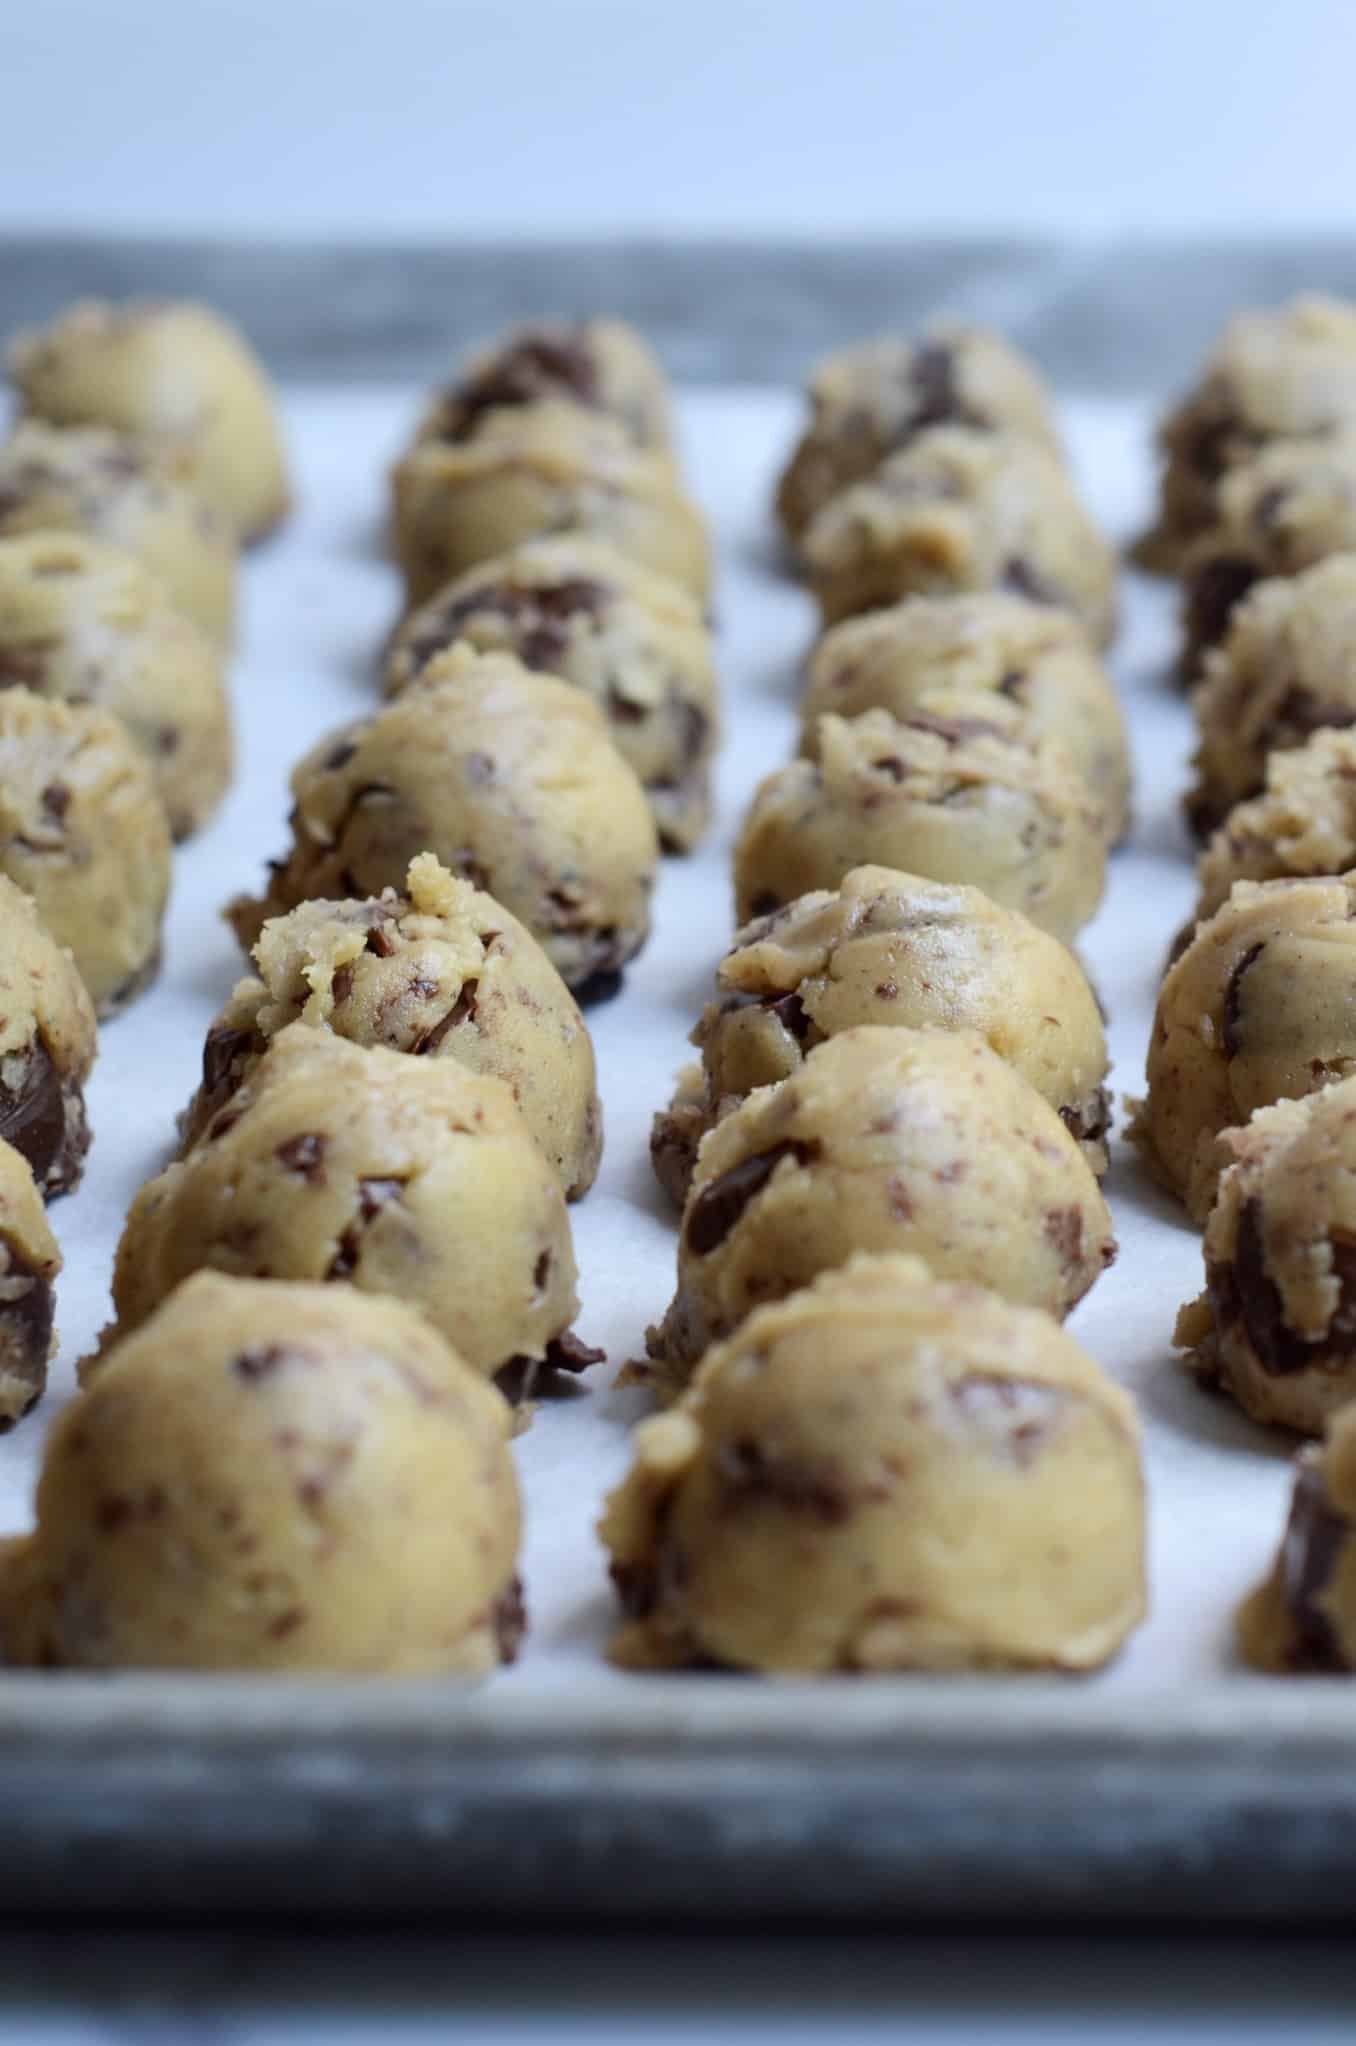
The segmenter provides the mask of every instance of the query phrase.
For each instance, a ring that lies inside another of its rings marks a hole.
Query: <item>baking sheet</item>
[[[651,1178],[646,1144],[651,1113],[665,1101],[731,926],[730,850],[749,792],[794,746],[799,668],[815,623],[810,600],[780,572],[765,511],[771,482],[798,422],[792,393],[705,388],[682,399],[682,440],[692,488],[711,519],[721,562],[719,655],[728,717],[716,826],[695,858],[665,861],[655,901],[654,934],[615,1002],[590,1012],[605,1108],[606,1150],[598,1185],[572,1213],[581,1278],[580,1334],[610,1357],[574,1396],[546,1402],[517,1446],[528,1505],[523,1566],[532,1623],[519,1665],[493,1680],[524,1702],[567,1685],[621,1697],[648,1682],[600,1663],[612,1607],[593,1527],[603,1494],[627,1466],[627,1429],[646,1406],[642,1394],[609,1388],[614,1369],[642,1349],[645,1324],[661,1315],[674,1287],[675,1220]],[[95,1139],[82,1189],[50,1210],[67,1262],[57,1295],[62,1352],[44,1405],[0,1446],[0,1529],[26,1526],[44,1428],[74,1387],[73,1360],[91,1346],[108,1313],[107,1281],[122,1215],[138,1184],[168,1157],[175,1115],[193,1091],[204,1031],[242,965],[218,911],[285,844],[286,773],[320,733],[375,706],[375,652],[394,615],[399,586],[381,551],[386,468],[415,416],[418,391],[296,386],[285,397],[300,506],[285,534],[246,561],[242,649],[233,673],[240,748],[239,779],[212,829],[177,852],[164,975],[152,993],[105,1029],[89,1099]],[[1152,1615],[1115,1666],[1088,1683],[1100,1693],[1182,1691],[1209,1676],[1243,1688],[1265,1684],[1231,1666],[1231,1608],[1264,1568],[1281,1529],[1291,1448],[1185,1379],[1169,1348],[1176,1306],[1200,1287],[1200,1238],[1117,1140],[1107,1188],[1120,1237],[1120,1259],[1071,1319],[1074,1333],[1137,1397],[1144,1422],[1150,1493]],[[1189,851],[1178,813],[1191,723],[1167,676],[1176,632],[1170,591],[1127,575],[1123,629],[1111,660],[1129,715],[1137,762],[1136,830],[1112,863],[1107,899],[1081,948],[1107,1008],[1116,1093],[1138,1090],[1162,954],[1194,898]],[[1148,411],[1131,403],[1078,401],[1063,412],[1073,460],[1097,514],[1118,538],[1144,516],[1151,488]],[[974,1679],[975,1694],[1012,1680]]]

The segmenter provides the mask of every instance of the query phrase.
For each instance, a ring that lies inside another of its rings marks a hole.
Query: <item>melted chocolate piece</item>
[[[0,1411],[0,1433],[11,1428],[38,1402],[45,1387],[54,1321],[54,1289],[50,1280],[26,1259],[12,1242],[0,1242],[0,1392],[6,1404]]]
[[[1294,1629],[1294,1664],[1297,1668],[1326,1673],[1344,1672],[1350,1668],[1331,1620],[1318,1601],[1331,1582],[1344,1545],[1351,1538],[1353,1524],[1333,1507],[1326,1490],[1316,1451],[1310,1450],[1299,1459],[1289,1516],[1278,1562],[1279,1588]]]
[[[786,1140],[745,1159],[706,1184],[694,1198],[688,1212],[684,1233],[687,1248],[698,1256],[710,1255],[726,1238],[752,1200],[762,1191],[783,1159],[790,1157],[803,1166],[819,1156],[820,1146],[813,1142]]]
[[[65,1086],[42,1039],[36,1035],[23,1059],[23,1072],[17,1088],[0,1083],[0,1137],[25,1157],[39,1189],[47,1199],[68,1191],[78,1183],[90,1139],[81,1090],[74,1083]]]

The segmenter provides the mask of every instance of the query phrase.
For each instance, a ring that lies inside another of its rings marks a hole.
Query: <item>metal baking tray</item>
[[[1155,1615],[1114,1670],[1089,1681],[900,1679],[777,1684],[707,1675],[628,1678],[601,1660],[610,1604],[591,1526],[603,1488],[622,1470],[637,1395],[594,1391],[544,1408],[520,1444],[530,1518],[525,1566],[534,1627],[521,1665],[487,1685],[0,1676],[0,1903],[9,1911],[203,1917],[235,1912],[383,1919],[896,1920],[934,1916],[1346,1917],[1356,1863],[1356,1691],[1339,1681],[1266,1682],[1231,1665],[1229,1613],[1276,1543],[1287,1489],[1286,1448],[1186,1383],[1168,1351],[1173,1311],[1199,1278],[1198,1240],[1122,1154],[1109,1181],[1122,1258],[1074,1318],[1075,1333],[1137,1392],[1146,1423]],[[719,606],[729,721],[716,832],[697,860],[666,863],[653,941],[617,1002],[594,1014],[610,1140],[603,1180],[574,1216],[584,1281],[581,1332],[623,1362],[672,1290],[673,1225],[650,1181],[644,1141],[728,931],[728,851],[749,787],[788,754],[811,609],[775,567],[765,493],[797,420],[792,379],[829,342],[946,312],[1002,325],[1055,375],[1084,482],[1105,521],[1125,535],[1146,507],[1150,399],[1184,378],[1227,310],[1307,285],[1356,290],[1356,252],[1335,245],[1094,249],[997,242],[894,248],[255,249],[0,241],[0,304],[15,325],[88,291],[201,293],[242,320],[283,380],[303,499],[295,526],[249,562],[245,647],[236,671],[243,774],[219,823],[176,857],[176,893],[163,984],[106,1035],[90,1099],[96,1135],[87,1187],[52,1211],[68,1260],[58,1302],[64,1342],[48,1410],[69,1394],[71,1364],[102,1322],[118,1218],[138,1181],[160,1164],[210,1016],[240,964],[214,910],[282,844],[286,769],[321,730],[374,702],[373,652],[394,610],[395,584],[380,552],[383,469],[428,382],[471,340],[519,317],[608,307],[648,329],[680,379],[691,480],[714,520],[725,570]],[[1135,835],[1084,950],[1110,1010],[1118,1088],[1137,1086],[1161,953],[1191,900],[1190,868],[1177,814],[1189,728],[1165,678],[1175,632],[1168,593],[1135,581],[1113,663],[1129,707],[1141,770]],[[0,1517],[22,1525],[42,1435],[37,1416],[0,1447]]]

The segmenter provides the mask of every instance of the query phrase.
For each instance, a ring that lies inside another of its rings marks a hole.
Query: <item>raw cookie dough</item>
[[[520,1358],[568,1362],[576,1273],[564,1196],[505,1085],[448,1059],[418,1059],[298,1024],[281,1032],[194,1149],[141,1188],[130,1209],[117,1252],[112,1291],[117,1320],[104,1344],[140,1326],[182,1279],[206,1266],[247,1277],[346,1281],[363,1291],[389,1294],[421,1310],[475,1369],[487,1375]]]
[[[147,764],[119,720],[105,710],[44,699],[21,686],[0,690],[0,870],[32,898],[52,938],[70,951],[99,1016],[110,1016],[148,986],[159,968],[162,923],[170,886],[169,828]]]
[[[45,1389],[49,1360],[56,1347],[54,1324],[55,1282],[63,1263],[27,1159],[8,1142],[0,1141],[0,1433],[11,1428],[35,1406]]]
[[[1103,645],[1115,631],[1116,557],[1090,518],[1062,462],[1038,443],[958,426],[928,429],[864,480],[832,497],[809,525],[802,545],[807,574],[826,624],[909,596],[1001,589],[1071,611]]]
[[[1159,519],[1138,550],[1144,565],[1169,573],[1176,573],[1193,543],[1215,523],[1221,482],[1233,471],[1276,440],[1322,441],[1356,422],[1356,307],[1316,294],[1305,294],[1280,307],[1244,310],[1229,322],[1208,358],[1201,381],[1165,416],[1157,436],[1163,462]]]
[[[1062,745],[1046,739],[1035,745],[1021,735],[1021,713],[997,697],[956,694],[941,717],[918,710],[903,722],[882,709],[848,720],[829,715],[820,719],[816,760],[798,759],[768,776],[756,790],[735,849],[736,914],[741,924],[812,890],[836,888],[852,867],[874,863],[940,881],[972,884],[1070,944],[1098,907],[1105,878],[1106,844],[1103,814]]]
[[[476,437],[488,416],[549,401],[561,401],[602,413],[616,421],[639,447],[662,453],[670,449],[671,427],[668,383],[661,365],[641,335],[625,322],[598,318],[572,324],[544,322],[522,327],[475,353],[451,383],[437,395],[417,430],[417,438],[461,445]]]
[[[634,1668],[698,1665],[795,1674],[1011,1668],[1085,1670],[1106,1662],[1145,1615],[1145,1504],[1134,1403],[1049,1316],[971,1284],[940,1283],[920,1258],[862,1255],[774,1305],[757,1307],[735,1336],[710,1351],[678,1406],[639,1425],[632,1471],[608,1499],[600,1529],[627,1622],[611,1643],[611,1659]]]
[[[401,1675],[486,1673],[512,1657],[524,1622],[516,1565],[522,1525],[519,1492],[508,1442],[511,1410],[416,1312],[391,1299],[368,1299],[348,1289],[199,1275],[188,1279],[142,1328],[111,1351],[52,1428],[37,1488],[35,1531],[0,1556],[0,1621],[6,1662],[54,1668],[152,1668]]]
[[[649,1332],[655,1379],[661,1391],[678,1391],[710,1344],[731,1334],[755,1306],[787,1294],[861,1250],[917,1252],[941,1278],[982,1279],[1005,1297],[1065,1315],[1115,1256],[1110,1214],[1079,1146],[1048,1103],[975,1032],[862,1027],[843,1031],[812,1050],[790,1079],[754,1093],[715,1126],[701,1146],[680,1236],[677,1293],[661,1328]]]
[[[746,927],[717,970],[717,998],[706,1006],[690,1040],[701,1050],[703,1064],[685,1069],[672,1107],[656,1118],[650,1144],[656,1175],[676,1201],[686,1200],[700,1138],[755,1089],[785,1079],[801,1068],[810,1049],[842,1030],[866,1024],[975,1030],[1055,1108],[1099,1177],[1107,1168],[1106,1133],[1110,1122],[1105,1035],[1095,996],[1073,954],[1019,913],[1001,908],[979,889],[936,883],[876,866],[851,870],[837,891],[813,893]]]
[[[272,395],[263,367],[240,331],[207,306],[188,302],[132,301],[118,305],[87,300],[76,304],[45,329],[19,335],[9,348],[8,368],[26,413],[57,425],[100,425],[189,450],[201,494],[221,511],[243,545],[261,538],[286,516],[290,495],[283,448]]]
[[[40,919],[30,898],[0,873],[0,1140],[23,1155],[44,1198],[53,1199],[79,1185],[90,1140],[83,1091],[95,1058],[97,1034],[91,1001],[70,954],[59,946]]]
[[[1356,725],[1356,554],[1333,556],[1294,578],[1268,580],[1254,587],[1232,613],[1224,641],[1206,656],[1203,681],[1193,700],[1201,738],[1195,758],[1196,782],[1186,799],[1187,818],[1201,836],[1220,824],[1235,804],[1257,794],[1263,786],[1270,757],[1303,744],[1316,730]]]
[[[1231,809],[1200,857],[1197,870],[1199,897],[1195,915],[1197,922],[1207,918],[1227,900],[1234,882],[1342,874],[1356,867],[1356,731],[1324,728],[1293,749],[1267,755],[1263,792]]]
[[[704,601],[711,578],[709,543],[700,513],[681,491],[668,455],[639,449],[625,427],[607,416],[556,400],[488,414],[471,441],[461,444],[421,438],[398,463],[392,477],[395,545],[410,607],[421,604],[467,570],[533,537],[566,532],[607,541],[648,569],[667,574]]]
[[[22,422],[0,447],[0,539],[39,530],[83,533],[135,555],[164,589],[171,602],[223,652],[231,651],[235,627],[237,555],[233,534],[221,515],[191,486],[182,459],[101,427],[57,428],[38,422]]]
[[[1356,1421],[1356,1404],[1347,1404],[1330,1417],[1322,1444],[1307,1446],[1296,1458],[1293,1491],[1283,1537],[1269,1577],[1241,1605],[1237,1618],[1238,1645],[1249,1664],[1271,1673],[1349,1673],[1356,1669]]]
[[[1356,551],[1356,427],[1326,443],[1278,442],[1231,472],[1220,487],[1215,526],[1189,553],[1184,570],[1182,679],[1190,685],[1199,679],[1207,651],[1226,637],[1236,605],[1263,579],[1294,577],[1334,555]]]
[[[206,823],[226,790],[232,771],[231,721],[219,650],[179,611],[136,557],[78,533],[36,532],[0,541],[0,688],[18,681],[43,696],[77,704],[94,703],[118,716],[146,757],[176,838],[185,837]]]
[[[1217,1140],[1223,1131],[1247,1122],[1255,1110],[1284,1098],[1305,1095],[1356,1070],[1356,877],[1240,882],[1229,899],[1194,935],[1161,984],[1147,1061],[1147,1091],[1130,1131],[1159,1179],[1183,1201],[1196,1222],[1205,1223],[1227,1155]]]
[[[366,900],[310,901],[265,925],[253,952],[258,974],[240,981],[205,1039],[201,1085],[183,1120],[183,1147],[187,1151],[255,1069],[272,1038],[295,1021],[364,1045],[378,1044],[416,1056],[447,1058],[507,1083],[537,1144],[557,1172],[568,1199],[584,1194],[595,1178],[601,1152],[602,1122],[591,1039],[575,1002],[534,938],[500,904],[449,873],[427,852],[411,862],[403,894],[392,890]]]
[[[955,692],[1001,698],[1021,712],[1021,735],[1032,739],[1055,738],[1062,742],[1104,810],[1109,844],[1123,837],[1129,818],[1130,762],[1126,730],[1112,682],[1081,627],[1069,614],[998,592],[939,597],[916,597],[837,625],[822,637],[811,658],[803,706],[803,753],[814,754],[819,716],[829,712],[849,719],[878,708],[901,718]]]
[[[1282,1100],[1259,1110],[1224,1140],[1229,1161],[1204,1237],[1206,1292],[1179,1315],[1175,1339],[1189,1369],[1208,1382],[1224,1387],[1256,1420],[1318,1435],[1330,1415],[1356,1395],[1356,1080],[1348,1079],[1302,1098]]]
[[[850,346],[827,355],[812,370],[806,391],[813,415],[779,481],[776,494],[776,513],[790,541],[798,541],[817,512],[839,491],[860,481],[929,427],[950,424],[1026,436],[1058,455],[1059,445],[1049,394],[1034,368],[1006,340],[983,329],[941,325],[916,341],[887,337]]]
[[[644,791],[611,742],[602,713],[581,689],[529,672],[514,657],[459,646],[434,660],[419,680],[372,718],[329,735],[301,760],[293,774],[292,849],[272,866],[266,895],[234,904],[229,915],[243,944],[253,944],[264,921],[308,899],[373,895],[403,884],[409,861],[424,850],[506,906],[535,936],[570,987],[592,994],[615,991],[622,968],[645,943],[659,851]]]
[[[671,579],[647,571],[604,542],[565,536],[531,541],[470,571],[408,617],[396,633],[386,666],[386,691],[396,695],[440,653],[462,638],[480,650],[512,653],[530,669],[548,672],[587,691],[606,717],[612,738],[645,787],[664,846],[682,852],[695,845],[710,817],[710,765],[718,737],[719,713],[711,637],[695,599]]]

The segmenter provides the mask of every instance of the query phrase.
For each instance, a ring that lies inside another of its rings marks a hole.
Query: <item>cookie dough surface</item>
[[[681,491],[668,456],[639,448],[624,426],[604,414],[554,400],[490,413],[468,443],[420,438],[397,464],[392,476],[394,537],[409,607],[423,603],[460,575],[534,537],[565,533],[604,540],[652,571],[666,574],[704,601],[711,577],[710,549],[701,515]]]
[[[0,873],[0,1140],[22,1154],[44,1199],[52,1199],[79,1185],[90,1140],[83,1093],[98,1048],[93,1004],[70,955],[60,947],[40,919],[31,899]]]
[[[679,1390],[709,1345],[731,1334],[754,1307],[786,1295],[862,1250],[915,1252],[942,1278],[981,1279],[1009,1299],[1063,1315],[1084,1295],[1115,1254],[1109,1212],[1077,1144],[1052,1107],[974,1032],[863,1027],[843,1031],[810,1051],[797,1071],[777,1086],[759,1090],[717,1124],[702,1144],[680,1234],[677,1294],[662,1325],[649,1335],[655,1382],[665,1394]]]
[[[1345,874],[1356,866],[1356,731],[1324,728],[1294,748],[1266,755],[1264,789],[1252,799],[1235,804],[1214,833],[1198,862],[1197,922],[1208,918],[1226,901],[1235,882]]]
[[[1262,790],[1271,757],[1303,745],[1316,731],[1356,726],[1356,554],[1335,555],[1294,578],[1267,580],[1255,586],[1233,611],[1223,642],[1206,656],[1202,682],[1193,700],[1201,740],[1195,758],[1196,781],[1186,800],[1188,817],[1199,834],[1214,830],[1234,806]]]
[[[1167,414],[1157,434],[1163,461],[1159,520],[1140,550],[1147,565],[1175,573],[1196,540],[1216,522],[1221,484],[1228,475],[1275,441],[1322,442],[1356,423],[1356,307],[1328,297],[1307,293],[1278,308],[1249,309],[1230,321],[1208,359],[1200,382]]]
[[[946,424],[1025,436],[1058,455],[1059,448],[1050,395],[1032,365],[1002,337],[980,328],[941,324],[916,341],[890,336],[840,349],[823,358],[811,372],[807,388],[812,417],[776,487],[776,512],[787,535],[795,543],[825,504],[841,490],[862,480],[929,427]]]
[[[69,949],[98,1015],[111,1015],[142,991],[158,971],[162,923],[170,886],[170,840],[167,822],[147,765],[119,720],[104,710],[43,699],[18,686],[0,690],[0,870],[31,898],[56,943]]]
[[[532,540],[468,572],[406,618],[395,636],[386,665],[386,691],[396,695],[459,639],[482,651],[511,653],[531,670],[547,672],[584,690],[604,713],[613,742],[643,783],[665,849],[686,851],[698,841],[710,817],[710,768],[720,725],[712,641],[695,598],[670,578],[649,572],[604,542],[566,537]]]
[[[608,736],[604,717],[584,692],[554,678],[530,673],[514,657],[457,647],[435,659],[420,679],[371,719],[327,736],[293,772],[292,848],[271,867],[267,893],[235,903],[229,914],[242,944],[253,944],[265,920],[310,899],[373,896],[404,883],[409,862],[425,850],[507,908],[535,937],[571,988],[614,990],[621,970],[646,942],[658,855],[657,837],[644,790]]]
[[[184,1149],[190,1149],[250,1075],[274,1038],[296,1021],[362,1045],[379,1045],[418,1057],[447,1058],[506,1083],[569,1199],[583,1194],[594,1181],[601,1153],[602,1123],[592,1043],[577,1005],[536,941],[501,905],[423,854],[410,863],[404,890],[362,900],[310,901],[265,925],[253,952],[256,974],[241,981],[207,1034],[202,1083],[183,1120]]]
[[[1176,1341],[1190,1370],[1207,1383],[1224,1388],[1258,1421],[1317,1435],[1335,1412],[1356,1396],[1356,1079],[1349,1078],[1303,1098],[1281,1100],[1256,1112],[1246,1126],[1230,1130],[1224,1145],[1229,1160],[1204,1238],[1206,1289],[1178,1318]]]
[[[222,516],[193,486],[190,467],[174,453],[101,427],[54,427],[38,421],[22,421],[0,446],[0,539],[38,531],[82,533],[137,556],[177,608],[222,652],[231,651],[235,632],[237,556],[233,534]]]
[[[119,717],[147,761],[176,838],[186,837],[210,819],[230,782],[233,754],[231,720],[219,649],[174,606],[137,557],[78,533],[35,532],[0,541],[0,686],[18,681],[42,696],[76,704],[93,703]]]
[[[572,324],[545,322],[522,327],[473,354],[450,384],[438,394],[420,424],[416,438],[458,445],[474,439],[491,416],[548,402],[562,402],[600,413],[618,423],[638,446],[662,454],[671,448],[672,428],[667,379],[651,348],[633,327],[619,320],[599,318]]]
[[[1356,1406],[1349,1405],[1332,1414],[1322,1443],[1305,1448],[1296,1459],[1293,1492],[1281,1543],[1269,1577],[1242,1605],[1238,1617],[1239,1646],[1247,1662],[1273,1674],[1335,1674],[1356,1671],[1356,1442]]]
[[[1302,1096],[1356,1071],[1356,877],[1239,883],[1226,904],[1200,927],[1162,981],[1147,1060],[1147,1091],[1130,1132],[1161,1181],[1179,1197],[1199,1224],[1207,1220],[1227,1153],[1218,1141],[1222,1132],[1245,1123],[1256,1110],[1283,1099]]]
[[[954,694],[941,712],[916,710],[904,721],[878,709],[849,720],[828,715],[819,719],[815,760],[799,759],[767,776],[754,795],[735,849],[736,914],[741,924],[814,890],[836,888],[849,870],[863,864],[887,866],[935,880],[976,886],[1068,943],[1097,910],[1105,879],[1106,841],[1103,814],[1061,744],[1023,738],[1020,712],[1000,697]]]
[[[0,1433],[11,1428],[35,1406],[45,1390],[49,1361],[56,1348],[55,1315],[55,1283],[63,1261],[46,1216],[41,1196],[26,1158],[11,1143],[0,1140]]]
[[[774,1305],[759,1306],[732,1338],[710,1351],[679,1405],[636,1429],[634,1467],[608,1501],[600,1530],[627,1622],[612,1642],[613,1659],[637,1668],[693,1664],[786,1674],[1014,1668],[1084,1670],[1109,1660],[1146,1611],[1144,1493],[1133,1404],[1050,1317],[975,1286],[939,1282],[918,1257],[862,1256]]]
[[[680,1204],[687,1197],[698,1144],[709,1129],[755,1090],[792,1076],[815,1046],[843,1030],[864,1025],[975,1030],[1053,1106],[1098,1176],[1107,1170],[1106,1134],[1110,1120],[1105,1036],[1095,997],[1079,964],[1063,945],[1016,912],[1002,909],[979,889],[936,883],[875,866],[847,873],[838,891],[813,893],[746,927],[717,970],[717,997],[707,1005],[692,1035],[702,1064],[685,1072],[672,1107],[655,1120],[651,1155],[660,1181]]]
[[[836,625],[822,637],[811,658],[803,707],[803,752],[814,754],[819,717],[825,713],[851,718],[879,708],[902,720],[956,694],[996,698],[1020,712],[1020,735],[1035,740],[1049,738],[1061,741],[1104,810],[1109,843],[1123,837],[1129,818],[1130,766],[1127,733],[1112,682],[1078,622],[1067,614],[1000,591],[969,595],[914,598]]]
[[[409,1307],[342,1288],[258,1282],[206,1273],[188,1279],[145,1325],[110,1352],[51,1430],[38,1486],[35,1532],[7,1552],[0,1567],[0,1620],[6,1661],[54,1668],[483,1675],[512,1656],[523,1622],[515,1571],[522,1520],[505,1402]]]
[[[518,1359],[546,1359],[567,1333],[577,1307],[570,1227],[560,1182],[538,1148],[507,1086],[448,1059],[418,1059],[298,1024],[282,1031],[191,1151],[141,1188],[130,1209],[117,1252],[112,1291],[116,1320],[104,1343],[137,1329],[183,1278],[205,1267],[244,1277],[338,1281],[418,1307],[476,1371],[489,1375]]]
[[[285,517],[290,495],[283,448],[272,396],[263,368],[241,332],[208,306],[186,302],[134,301],[117,305],[89,300],[72,306],[46,329],[19,335],[9,349],[8,368],[26,413],[60,426],[100,425],[187,450],[201,494],[219,509],[243,544],[259,539]]]
[[[1111,639],[1115,625],[1116,558],[1084,507],[1062,462],[1041,445],[1014,436],[948,426],[928,429],[863,480],[832,497],[804,532],[803,553],[808,578],[827,624],[917,594],[932,595],[989,590],[1007,591],[1074,613],[1099,645]]]

